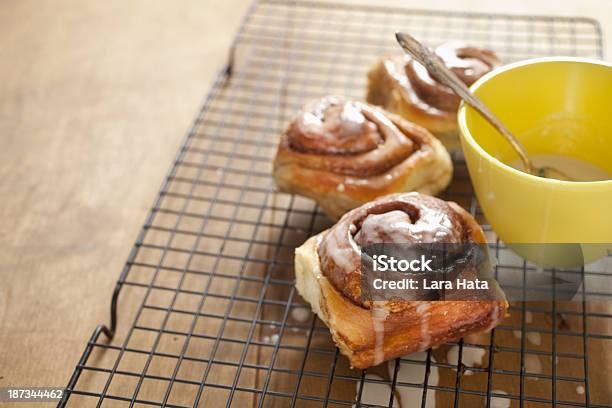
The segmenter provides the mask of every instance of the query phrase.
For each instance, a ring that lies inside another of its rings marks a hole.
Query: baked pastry
[[[508,306],[504,294],[493,279],[488,279],[490,287],[487,291],[470,291],[470,295],[451,290],[447,290],[443,300],[419,300],[420,293],[416,291],[416,298],[379,301],[368,295],[363,274],[374,273],[361,265],[361,249],[367,245],[383,242],[417,244],[423,243],[466,244],[485,244],[484,233],[472,216],[455,203],[413,192],[386,196],[348,212],[331,228],[311,238],[296,250],[295,260],[296,288],[330,330],[333,338],[341,352],[349,358],[351,367],[366,368],[409,353],[425,350],[459,338],[467,334],[492,329],[504,318]]]
[[[335,96],[327,96],[306,106],[302,112],[292,121],[281,137],[274,163],[273,175],[277,184],[282,191],[303,195],[315,199],[330,218],[337,219],[349,210],[383,195],[395,192],[416,191],[435,195],[447,186],[452,177],[452,163],[449,155],[440,142],[424,129],[368,104]]]
[[[387,110],[426,128],[442,141],[447,148],[453,150],[459,148],[456,117],[460,99],[453,91],[432,77],[424,66],[407,55],[386,56],[375,64],[368,74],[367,102],[382,106]],[[494,51],[457,42],[447,42],[436,48],[435,52],[450,69],[468,86],[500,64],[500,59]]]

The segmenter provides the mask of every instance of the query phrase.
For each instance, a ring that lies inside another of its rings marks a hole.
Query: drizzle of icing
[[[279,334],[273,334],[270,336],[264,336],[263,339],[262,339],[264,343],[272,344],[276,344],[278,341],[280,337]]]
[[[355,237],[355,241],[362,246],[383,242],[402,243],[414,242],[419,243],[426,242],[460,242],[461,238],[460,232],[447,212],[425,208],[419,210],[419,216],[414,222],[406,212],[399,210],[394,210],[381,214],[369,214],[362,223],[361,228]]]
[[[537,355],[531,354],[526,354],[525,357],[525,370],[528,372],[532,373],[541,374],[542,372],[542,365]]]
[[[469,367],[482,367],[483,356],[484,357],[486,353],[484,349],[480,348],[468,347],[463,347],[462,354],[462,363]],[[455,366],[455,371],[458,363],[459,346],[453,345],[449,350],[447,354],[447,363]],[[470,375],[474,372],[468,372],[469,370],[464,373],[466,375]]]
[[[362,273],[369,273],[361,270],[361,248],[372,244],[389,243],[431,243],[435,242],[456,243],[464,241],[466,231],[458,215],[452,207],[440,199],[415,193],[404,193],[387,196],[352,210],[343,216],[339,222],[327,231],[317,249],[324,274],[338,290],[355,302],[369,308],[371,307],[362,295]],[[498,323],[492,320],[492,324]]]
[[[333,258],[335,263],[341,268],[346,271],[351,271],[355,266],[355,262],[357,261],[354,256],[355,250],[358,252],[359,250],[353,243],[350,231],[344,231],[340,228],[331,228],[325,238],[325,247],[329,255]],[[343,243],[348,241],[350,244],[349,246],[343,245]]]
[[[538,346],[542,344],[541,336],[539,332],[526,332],[525,335],[526,339],[533,344]],[[512,332],[514,337],[518,339],[522,338],[521,337],[521,331],[519,330],[513,330]]]
[[[420,326],[421,342],[421,348],[425,348],[429,346],[431,338],[429,331],[429,322],[430,314],[428,311],[430,307],[429,303],[420,303],[416,308],[416,313],[420,316],[420,320],[421,328]]]
[[[306,322],[311,315],[311,314],[310,310],[306,308],[296,307],[291,310],[291,316],[295,321],[300,322]]]
[[[388,406],[391,391],[391,387],[384,383],[369,382],[365,381],[363,391],[361,395],[361,403],[363,404],[381,406]],[[384,381],[384,379],[377,375],[368,373],[364,376],[366,380],[375,380]],[[400,404],[395,395],[393,397],[393,403],[392,407],[396,408],[400,408]],[[356,382],[356,396],[359,395],[361,382]]]
[[[494,52],[485,49],[467,46],[456,42],[450,42],[441,45],[435,49],[435,53],[441,58],[445,65],[457,75],[459,79],[469,86],[499,63],[499,59]],[[404,69],[406,78],[419,100],[444,112],[453,112],[457,110],[460,98],[445,86],[432,77],[424,66],[413,59],[408,59]]]
[[[289,160],[294,164],[315,170],[330,172],[339,177],[349,178],[353,176],[366,183],[373,177],[388,184],[393,181],[383,178],[394,168],[407,160],[423,142],[423,134],[421,129],[409,126],[402,121],[389,117],[377,108],[363,103],[332,96],[328,96],[305,106],[302,112],[292,121],[282,137],[279,149],[290,154],[290,156],[277,158],[282,162]]]
[[[402,361],[397,374],[397,381],[405,383],[423,384],[425,377],[425,364]],[[421,401],[423,390],[419,388],[407,387],[396,387],[396,391],[402,408],[412,407],[415,401]],[[438,385],[439,381],[439,372],[438,368],[432,364],[430,367],[430,373],[428,379],[428,387]],[[436,408],[436,391],[428,388],[425,408]],[[417,352],[403,357],[407,359],[421,361],[426,361],[427,357],[427,352]],[[388,365],[389,378],[393,378],[395,370],[395,362],[389,362]],[[435,358],[431,355],[431,362],[436,362]]]
[[[330,97],[322,100],[312,107],[312,111],[305,111],[293,122],[290,131],[292,145],[299,150],[333,154],[346,153],[360,153],[375,149],[383,140],[376,125],[365,117],[358,102],[342,100]]]
[[[509,408],[511,405],[511,400],[507,398],[497,397],[495,396],[491,398],[491,402],[490,407],[493,408]],[[502,390],[493,390],[492,393],[497,394],[507,395],[507,392],[506,392]]]
[[[489,332],[490,331],[498,324],[498,320],[500,312],[500,306],[498,302],[493,302],[493,307],[489,315],[490,323],[485,332]]]
[[[375,337],[374,360],[373,365],[377,365],[381,363],[385,360],[384,351],[384,323],[389,314],[388,310],[377,303],[374,303],[371,313]]]
[[[419,304],[416,308],[416,312],[420,315],[422,315],[426,313],[429,309],[430,308],[430,304],[426,302],[421,302],[423,303],[419,303]]]
[[[535,345],[541,345],[542,342],[540,333],[538,332],[529,332],[525,335],[528,341]]]

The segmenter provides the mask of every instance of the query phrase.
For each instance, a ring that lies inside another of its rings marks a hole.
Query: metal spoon
[[[567,177],[560,171],[547,167],[534,168],[533,164],[526,152],[525,148],[492,112],[475,96],[470,91],[463,81],[460,80],[454,72],[447,68],[441,59],[434,53],[408,34],[400,32],[396,32],[396,39],[405,51],[426,68],[432,76],[455,92],[459,96],[483,116],[508,141],[519,156],[525,168],[528,173],[542,177],[551,176],[554,174],[553,178],[567,179]]]

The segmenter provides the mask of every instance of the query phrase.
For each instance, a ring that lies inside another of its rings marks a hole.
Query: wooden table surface
[[[0,386],[64,386],[96,324],[108,321],[109,301],[116,280],[178,146],[217,70],[225,63],[228,46],[250,2],[229,0],[223,2],[138,0],[86,1],[17,0],[2,2],[0,9],[0,278]],[[563,1],[548,5],[525,0],[504,6],[482,1],[463,2],[470,10],[593,16],[601,21],[607,39],[612,39],[609,6],[605,0]],[[431,7],[457,9],[451,1],[442,1]],[[416,1],[388,2],[419,6]],[[606,54],[612,55],[608,40]]]

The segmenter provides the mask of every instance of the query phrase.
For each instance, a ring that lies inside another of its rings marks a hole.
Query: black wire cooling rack
[[[69,382],[60,407],[157,406],[175,407],[218,406],[422,406],[494,406],[612,406],[610,362],[607,355],[612,346],[611,313],[585,300],[605,274],[597,269],[582,271],[582,299],[577,302],[532,302],[511,304],[511,316],[495,330],[423,353],[408,356],[365,371],[351,370],[334,345],[327,330],[296,293],[293,284],[293,249],[330,224],[312,201],[276,192],[269,173],[279,134],[304,102],[329,93],[364,98],[367,69],[384,53],[400,51],[393,38],[395,29],[404,29],[432,45],[454,38],[496,49],[506,61],[550,55],[602,56],[602,38],[598,22],[589,19],[458,13],[325,3],[264,0],[252,6],[235,40],[227,67],[220,73],[184,141],[138,237],[113,294],[110,326],[97,326]],[[444,198],[458,201],[482,222],[494,254],[500,259],[495,271],[499,280],[510,274],[522,276],[523,288],[533,266],[516,257],[499,242],[483,218],[471,189],[464,162],[455,154],[455,177]]]

